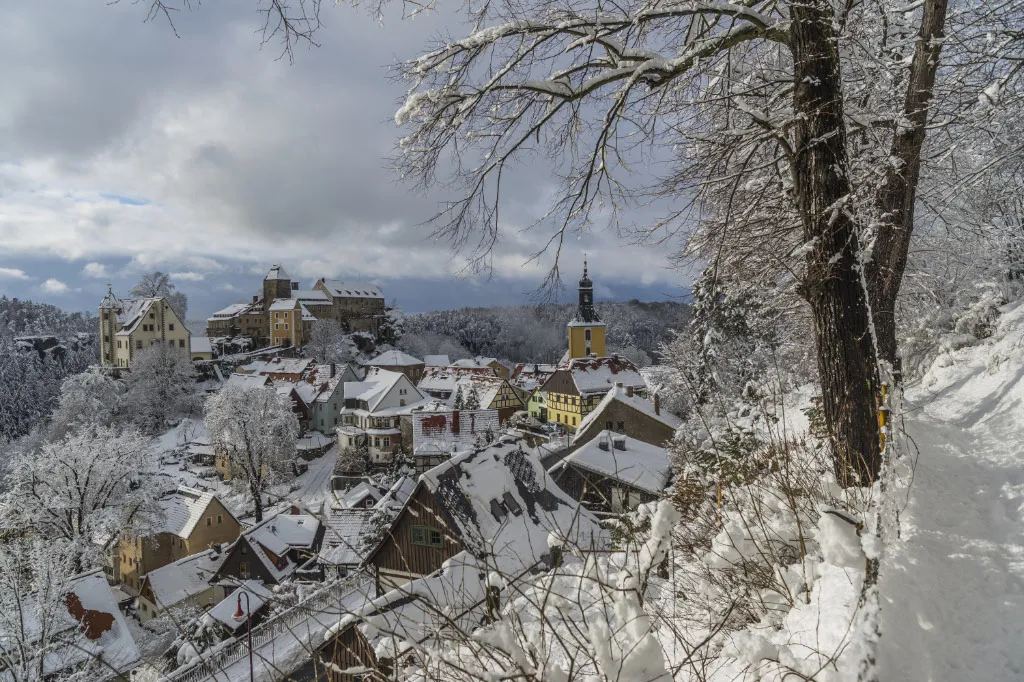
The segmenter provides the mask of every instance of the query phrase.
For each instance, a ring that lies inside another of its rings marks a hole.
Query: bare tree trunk
[[[893,139],[885,181],[875,201],[880,215],[878,232],[867,274],[880,357],[899,370],[895,321],[895,307],[907,261],[909,246],[914,224],[916,194],[920,173],[921,155],[942,45],[948,0],[925,0],[921,24],[914,55],[900,124]]]
[[[807,257],[807,277],[804,291],[813,311],[825,418],[832,440],[835,474],[840,485],[867,485],[877,477],[880,465],[879,439],[875,408],[877,373],[867,298],[859,272],[859,244],[856,227],[844,204],[851,194],[846,133],[843,118],[842,82],[837,40],[830,3],[826,0],[797,0],[791,4],[791,47],[794,59],[794,108],[796,115],[796,201],[803,220],[805,240],[815,242]]]

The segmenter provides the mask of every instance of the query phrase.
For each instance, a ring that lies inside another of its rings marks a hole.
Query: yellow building
[[[568,331],[568,360],[593,356],[606,356],[606,334],[605,323],[601,321],[593,305],[593,281],[588,277],[586,260],[584,266],[583,276],[579,282],[579,302],[577,312],[567,325]]]
[[[156,344],[166,344],[187,354],[191,354],[191,334],[164,297],[118,299],[108,285],[108,292],[99,306],[100,326],[100,351],[101,365],[129,368],[139,352]]]
[[[119,576],[122,584],[130,594],[137,594],[141,590],[143,578],[147,573],[186,557],[208,549],[216,544],[234,541],[241,532],[241,526],[232,513],[211,493],[184,487],[180,487],[175,491],[159,500],[163,521],[162,526],[147,536],[124,536],[119,540],[115,561],[119,562]]]
[[[303,347],[311,334],[313,321],[317,320],[297,298],[276,299],[268,309],[271,345]]]
[[[579,284],[579,303],[577,311],[568,324],[568,351],[563,361],[540,388],[548,422],[562,424],[569,432],[575,432],[588,414],[596,408],[609,390],[618,383],[642,395],[646,389],[645,382],[633,363],[619,355],[606,356],[606,328],[593,306],[593,282],[588,276],[586,262],[584,260],[584,272]]]

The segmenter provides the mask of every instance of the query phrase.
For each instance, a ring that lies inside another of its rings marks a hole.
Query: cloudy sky
[[[372,280],[408,311],[527,302],[551,262],[525,263],[542,242],[540,233],[523,231],[543,209],[552,184],[544,171],[523,173],[506,194],[502,240],[490,279],[457,279],[461,260],[419,226],[445,197],[442,190],[426,197],[399,183],[386,161],[399,134],[392,119],[404,86],[389,79],[388,67],[397,59],[412,57],[435,34],[462,30],[450,15],[419,16],[414,22],[386,15],[383,26],[365,12],[325,1],[318,48],[299,47],[291,64],[275,44],[260,48],[258,0],[217,0],[175,17],[178,38],[164,21],[144,22],[148,2],[31,0],[0,8],[0,58],[5,66],[0,85],[0,294],[50,302],[70,310],[94,309],[108,282],[122,295],[144,270],[173,272],[178,287],[190,296],[190,318],[203,317],[235,300],[249,298],[270,263],[281,263],[308,286],[317,277]],[[581,236],[567,248],[563,268],[573,280],[587,251],[600,298],[662,300],[683,295],[687,275],[668,267],[669,247],[640,248],[600,232]]]

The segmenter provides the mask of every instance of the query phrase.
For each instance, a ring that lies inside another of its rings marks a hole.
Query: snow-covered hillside
[[[880,572],[882,635],[878,655],[880,680],[1010,680],[1024,677],[1024,421],[1024,304],[1007,306],[992,337],[979,345],[941,355],[919,383],[908,387],[906,427],[916,458],[912,482],[901,518],[901,540],[890,546]]]

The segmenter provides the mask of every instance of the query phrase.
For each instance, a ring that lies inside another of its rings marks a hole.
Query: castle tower
[[[569,359],[584,358],[591,355],[602,356],[606,355],[605,323],[601,321],[593,305],[593,281],[588,277],[587,263],[584,259],[583,277],[579,280],[579,301],[577,310],[574,316],[567,325],[568,331]]]
[[[280,265],[272,265],[268,273],[263,282],[263,298],[264,312],[266,313],[276,298],[291,298],[292,284],[290,277]]]
[[[99,331],[100,349],[100,360],[102,365],[110,365],[114,364],[113,350],[114,336],[118,330],[117,319],[118,313],[121,308],[121,303],[113,293],[111,285],[108,283],[108,291],[99,306],[100,327]]]

